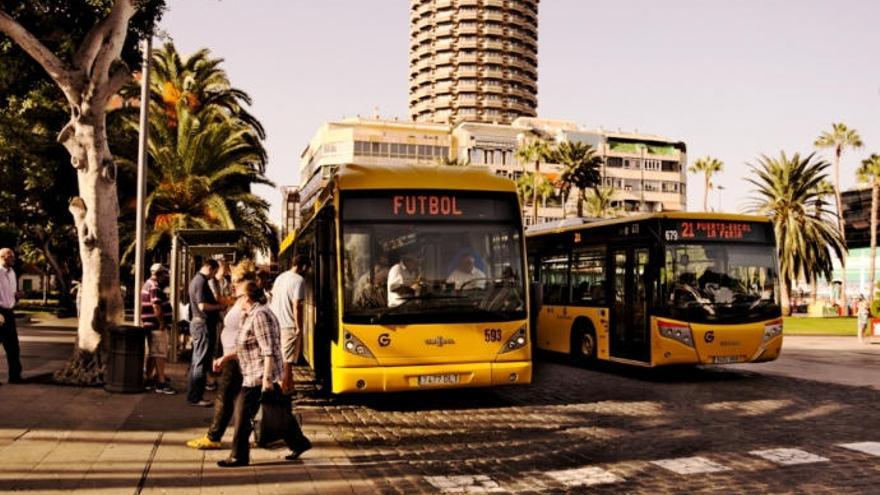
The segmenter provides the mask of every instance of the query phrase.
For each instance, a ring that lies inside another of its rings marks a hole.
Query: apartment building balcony
[[[534,14],[532,10],[527,7],[526,5],[519,2],[514,1],[509,3],[507,7],[508,9],[522,14],[528,17],[530,17]]]
[[[505,7],[504,1],[502,0],[483,0],[483,4],[486,6],[491,7],[495,7],[501,9]]]
[[[459,68],[458,73],[459,78],[474,78],[478,77],[479,73],[476,68],[470,69],[465,69]]]
[[[505,29],[500,27],[496,25],[485,25],[483,28],[483,33],[485,34],[497,36],[505,36],[506,34]]]
[[[494,70],[486,69],[482,72],[484,77],[489,78],[503,80],[506,78],[505,71],[501,70]]]
[[[483,108],[502,109],[505,107],[503,100],[499,99],[490,99],[484,98],[481,103]]]
[[[502,22],[500,23],[506,22],[504,14],[498,11],[485,11],[483,14],[483,19],[489,21]]]
[[[458,0],[457,3],[458,3],[458,7],[464,7],[475,6],[473,7],[479,6],[480,0]]]
[[[458,63],[470,63],[474,64],[478,63],[478,57],[476,54],[468,55],[459,53],[457,59]]]
[[[482,55],[482,61],[485,63],[500,65],[505,65],[506,63],[505,57],[497,54],[491,53],[486,53]]]
[[[487,40],[482,43],[482,48],[492,50],[504,51],[506,49],[504,43],[499,41]]]
[[[515,102],[517,103],[509,103],[507,107],[520,113],[528,113],[534,111],[534,107],[530,106],[521,103]]]
[[[457,45],[459,49],[475,49],[479,47],[479,43],[476,41],[468,41],[460,40],[460,38],[457,42]]]
[[[474,19],[474,21],[479,19],[479,14],[477,10],[470,11],[466,10],[457,10],[457,18],[459,21],[466,20],[470,21]]]
[[[475,92],[478,90],[478,86],[476,82],[471,82],[469,83],[460,81],[454,85],[454,90],[458,92]]]
[[[485,93],[499,94],[499,95],[504,93],[504,88],[502,85],[488,84],[483,84],[481,89]]]
[[[478,34],[479,30],[479,26],[475,24],[471,24],[465,25],[460,24],[456,26],[457,35],[474,35]]]
[[[452,8],[453,6],[453,0],[435,0],[434,5],[437,9]],[[462,5],[467,5],[467,3],[463,0],[459,2]]]

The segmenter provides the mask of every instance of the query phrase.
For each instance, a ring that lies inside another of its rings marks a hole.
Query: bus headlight
[[[346,352],[362,357],[375,359],[375,357],[366,345],[362,343],[359,339],[349,332],[347,330],[344,335],[345,336],[343,347]]]
[[[668,322],[658,321],[658,329],[661,336],[677,341],[689,347],[694,347],[694,343],[692,333],[690,327],[686,325],[679,324]]]
[[[526,325],[523,325],[511,336],[498,352],[500,354],[511,352],[519,349],[523,347],[527,344],[527,340]]]
[[[776,337],[781,335],[783,331],[783,324],[782,320],[776,320],[765,325],[762,340],[762,344],[766,343]]]

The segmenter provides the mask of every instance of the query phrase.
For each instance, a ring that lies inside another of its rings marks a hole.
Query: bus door
[[[611,249],[611,274],[612,304],[610,334],[610,353],[612,357],[646,362],[650,362],[650,348],[648,308],[649,295],[648,290],[649,285],[648,280],[649,248],[645,246],[635,246],[631,247],[619,247]]]

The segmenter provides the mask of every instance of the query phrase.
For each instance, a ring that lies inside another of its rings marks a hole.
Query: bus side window
[[[543,286],[543,293],[542,302],[546,305],[552,305],[567,304],[569,299],[568,270],[568,255],[558,255],[554,256],[541,258],[540,263],[540,280]]]
[[[572,258],[571,281],[573,288],[573,303],[601,306],[605,304],[605,278],[606,248],[602,245],[573,252]]]

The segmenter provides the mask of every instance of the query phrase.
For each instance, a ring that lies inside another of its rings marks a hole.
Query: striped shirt
[[[282,365],[283,361],[281,348],[280,329],[278,322],[269,308],[258,303],[254,303],[250,310],[243,313],[241,326],[236,343],[236,350],[243,377],[243,387],[256,387],[261,386],[263,380],[264,366],[264,359],[267,355],[272,357],[272,363],[271,374],[269,378],[271,382],[280,382],[282,375]]]

